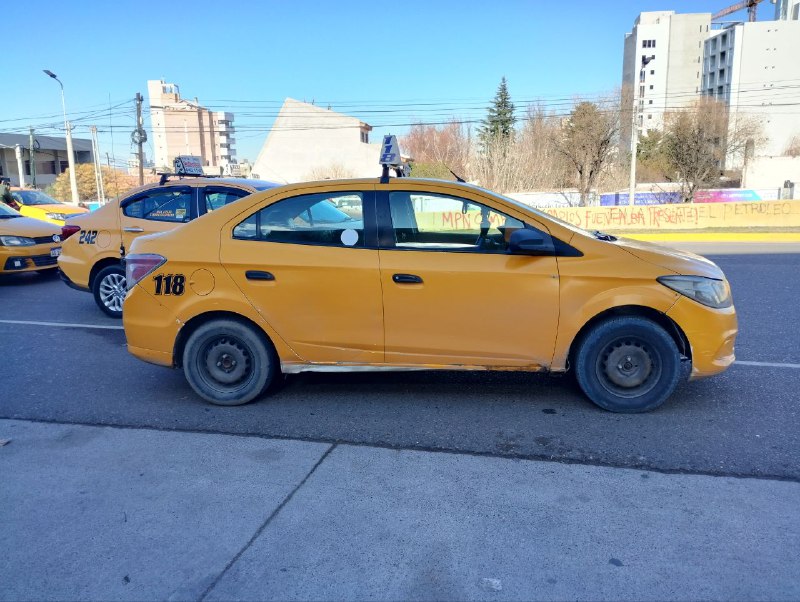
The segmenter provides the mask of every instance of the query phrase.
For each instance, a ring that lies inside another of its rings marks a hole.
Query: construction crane
[[[713,15],[711,20],[714,21],[718,20],[728,15],[747,8],[748,12],[748,20],[755,23],[757,15],[757,5],[764,0],[744,0],[719,11]]]

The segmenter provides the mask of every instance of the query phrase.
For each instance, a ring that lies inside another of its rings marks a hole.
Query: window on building
[[[641,70],[640,73],[640,82],[644,82],[645,80],[645,70]]]
[[[651,105],[653,104],[653,100],[652,99],[648,101],[648,104]]]
[[[649,88],[651,90],[655,89],[654,88],[654,85],[650,85]]]
[[[652,69],[650,72],[650,75],[654,75],[655,73],[654,69],[653,71]]]
[[[362,130],[360,134],[360,138],[362,143],[369,143],[369,136],[368,132]]]
[[[649,119],[647,120],[651,120],[652,118],[652,114],[648,114],[647,118]]]
[[[645,92],[645,87],[643,84],[641,87],[640,85],[639,94],[640,96],[644,96]]]

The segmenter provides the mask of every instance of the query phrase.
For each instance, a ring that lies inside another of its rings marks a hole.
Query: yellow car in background
[[[46,221],[60,226],[64,225],[66,219],[76,215],[88,213],[88,209],[58,201],[41,191],[32,189],[11,189],[11,195],[19,206],[17,210],[24,216]]]
[[[123,319],[129,352],[154,364],[181,368],[197,395],[219,406],[247,403],[264,393],[280,372],[392,370],[489,370],[563,373],[571,369],[584,393],[600,407],[617,412],[640,412],[656,408],[672,394],[687,369],[693,379],[720,373],[733,363],[737,320],[727,279],[714,263],[696,255],[580,229],[513,200],[478,187],[446,181],[385,177],[378,179],[323,181],[283,186],[252,195],[171,232],[138,238],[127,250],[127,291]]]
[[[20,213],[0,202],[0,274],[34,271],[46,271],[55,269],[57,265],[57,258],[61,251],[61,229],[54,225],[35,219],[23,217]]]
[[[139,187],[120,200],[113,201],[86,215],[70,217],[62,231],[63,252],[59,260],[60,274],[65,283],[73,288],[92,293],[99,308],[111,317],[120,318],[126,289],[124,267],[122,261],[134,240],[139,236],[170,230],[259,190],[264,190],[278,185],[267,181],[231,178],[184,177],[172,179],[165,175],[160,182]]]

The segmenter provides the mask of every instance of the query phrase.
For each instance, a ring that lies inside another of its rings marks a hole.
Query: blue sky
[[[408,122],[445,120],[453,116],[480,120],[503,75],[508,79],[510,93],[518,108],[537,98],[556,106],[576,95],[594,95],[611,91],[620,84],[623,38],[640,11],[715,12],[733,1],[681,0],[574,0],[568,3],[537,0],[370,2],[358,0],[327,3],[302,0],[223,3],[205,1],[78,2],[45,0],[36,3],[36,14],[31,14],[30,3],[6,1],[2,10],[6,43],[6,58],[1,71],[5,89],[0,95],[0,131],[25,131],[33,124],[41,134],[56,134],[61,112],[58,85],[41,71],[53,70],[65,84],[67,110],[76,126],[75,136],[88,138],[88,125],[98,125],[102,153],[112,152],[120,164],[130,153],[129,135],[134,125],[133,97],[137,91],[146,95],[146,80],[163,78],[180,86],[182,95],[218,110],[234,111],[238,157],[254,160],[280,104],[286,96],[314,102],[361,118],[375,126],[375,137],[386,132],[402,134]],[[760,18],[771,18],[775,7],[765,1],[760,8]]]

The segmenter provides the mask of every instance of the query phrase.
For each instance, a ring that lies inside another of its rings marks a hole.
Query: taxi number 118
[[[181,274],[171,274],[163,275],[161,274],[153,277],[155,284],[155,295],[170,295],[179,296],[184,294],[185,290],[185,275]]]

